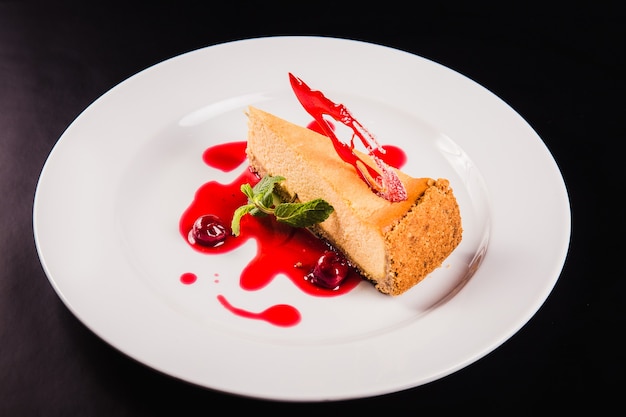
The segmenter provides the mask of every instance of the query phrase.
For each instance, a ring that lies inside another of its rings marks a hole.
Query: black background
[[[626,68],[624,16],[617,3],[589,2],[585,7],[572,2],[504,3],[481,7],[475,1],[452,6],[447,3],[293,3],[277,7],[261,2],[237,1],[231,6],[186,2],[145,4],[100,2],[85,4],[0,1],[0,416],[135,416],[206,415],[212,412],[338,413],[370,407],[372,412],[444,414],[478,412],[493,415],[528,415],[536,412],[573,410],[603,415],[602,410],[621,407],[620,395],[625,385],[625,365],[624,209],[620,199],[625,189],[623,156]],[[448,66],[488,88],[519,112],[545,141],[562,171],[571,201],[573,227],[570,250],[560,279],[541,309],[516,335],[483,359],[443,379],[402,392],[362,400],[306,404],[264,401],[215,392],[178,381],[133,361],[99,339],[69,312],[52,288],[39,263],[33,239],[32,204],[39,173],[53,145],[72,121],[96,98],[131,75],[181,53],[232,40],[271,35],[318,35],[357,39],[405,50]]]

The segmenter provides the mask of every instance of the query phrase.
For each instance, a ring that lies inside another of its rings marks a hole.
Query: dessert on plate
[[[251,169],[261,176],[280,176],[286,179],[276,186],[276,192],[286,201],[307,201],[321,198],[330,204],[334,209],[327,219],[310,227],[311,231],[343,253],[352,265],[382,293],[397,296],[409,290],[442,264],[461,241],[463,232],[459,207],[448,179],[414,178],[397,169],[385,165],[372,151],[378,144],[367,144],[367,151],[362,152],[337,142],[330,128],[320,117],[322,113],[329,114],[342,123],[349,125],[362,140],[367,133],[343,106],[332,103],[319,92],[310,90],[306,85],[290,74],[292,84],[300,101],[319,123],[325,134],[297,125],[251,105],[247,110],[248,132],[246,153]]]

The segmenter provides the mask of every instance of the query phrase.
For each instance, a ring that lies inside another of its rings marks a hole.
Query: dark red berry
[[[229,233],[230,233],[219,217],[214,215],[208,214],[210,215],[204,215],[198,218],[194,223],[192,229],[189,233],[188,239],[192,244],[196,243],[203,246],[211,247],[215,247],[223,244]]]
[[[346,259],[342,256],[334,251],[328,250],[320,257],[310,273],[307,276],[311,283],[327,289],[335,289],[345,280],[349,273],[350,267]]]

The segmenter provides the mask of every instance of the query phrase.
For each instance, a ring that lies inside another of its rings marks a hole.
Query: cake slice
[[[402,202],[391,202],[377,195],[358,177],[353,166],[343,161],[337,154],[330,139],[305,127],[299,126],[250,105],[247,112],[248,122],[247,155],[251,168],[260,175],[282,176],[287,179],[278,185],[284,198],[305,201],[322,198],[335,208],[327,220],[311,228],[314,233],[341,251],[366,279],[370,280],[381,293],[395,296],[404,293],[422,280],[442,263],[458,245],[462,238],[461,216],[457,202],[447,179],[413,178],[396,169],[409,197]],[[364,161],[372,161],[366,154],[358,153]]]

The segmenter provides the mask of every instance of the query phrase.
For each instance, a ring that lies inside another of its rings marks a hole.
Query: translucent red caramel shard
[[[297,98],[304,108],[314,119],[318,123],[324,134],[330,138],[337,153],[343,161],[352,165],[361,179],[379,196],[393,202],[405,201],[407,197],[406,189],[393,169],[373,153],[376,151],[384,155],[385,151],[363,125],[351,115],[350,111],[343,104],[337,104],[326,98],[322,92],[311,89],[300,79],[289,72],[291,86]],[[349,145],[341,142],[335,134],[334,130],[325,119],[324,115],[331,117],[336,121],[348,127],[354,132]],[[378,169],[371,166],[356,155],[354,151],[354,136],[359,138],[361,142],[365,147],[367,152],[375,162]]]

